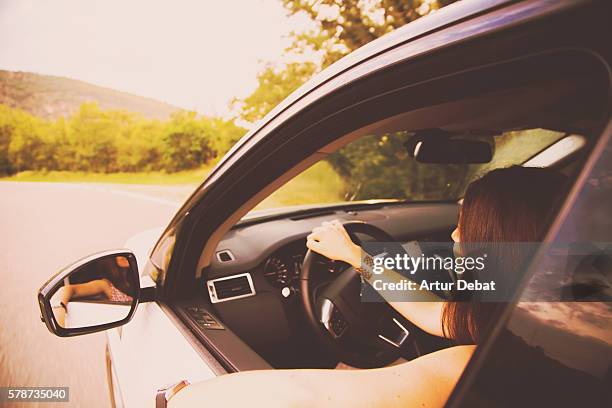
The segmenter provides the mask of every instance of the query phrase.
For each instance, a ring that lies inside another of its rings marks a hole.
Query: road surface
[[[144,192],[115,186],[47,183],[0,182],[0,386],[70,386],[70,404],[60,403],[39,404],[44,407],[61,406],[97,408],[110,406],[106,378],[103,333],[65,339],[52,336],[40,320],[36,297],[37,290],[52,275],[67,264],[93,252],[120,247],[131,236],[143,230],[167,225],[178,208],[175,189],[164,196],[164,186],[143,188]],[[29,403],[14,405],[31,408],[38,405]]]

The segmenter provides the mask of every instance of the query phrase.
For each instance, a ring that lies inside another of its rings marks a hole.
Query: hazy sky
[[[261,70],[262,62],[279,60],[283,51],[290,43],[287,34],[293,30],[300,30],[308,26],[305,18],[295,17],[289,18],[278,0],[244,0],[240,1],[180,0],[0,0],[0,69],[17,70],[69,77],[116,89],[154,98],[185,108],[209,114],[226,114],[228,102],[234,97],[246,96],[256,85],[256,73]]]

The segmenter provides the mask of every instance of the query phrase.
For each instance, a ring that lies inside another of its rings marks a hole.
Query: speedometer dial
[[[288,285],[294,277],[295,274],[294,267],[292,260],[274,256],[269,258],[266,262],[264,268],[264,276],[270,284],[276,287],[282,287]]]

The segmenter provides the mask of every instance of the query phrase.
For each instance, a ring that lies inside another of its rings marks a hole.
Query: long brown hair
[[[131,280],[132,275],[127,267],[122,267],[117,264],[117,260],[115,256],[110,256],[103,259],[99,264],[99,276],[109,281],[114,286],[122,292],[130,296],[135,296],[135,283]]]
[[[458,227],[461,243],[486,243],[490,244],[503,243],[536,242],[541,240],[548,227],[550,219],[565,188],[566,178],[562,174],[550,169],[514,166],[507,168],[493,170],[469,185],[465,193],[459,219]],[[480,343],[489,324],[501,313],[504,303],[471,301],[445,302],[442,315],[442,325],[445,336],[450,338],[461,344]],[[502,268],[496,273],[520,273],[521,270]],[[514,259],[513,265],[524,265]]]

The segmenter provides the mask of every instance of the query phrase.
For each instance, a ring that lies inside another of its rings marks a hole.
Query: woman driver
[[[186,387],[170,400],[169,407],[194,407],[214,404],[277,407],[345,406],[356,407],[398,407],[415,406],[440,407],[444,405],[481,338],[483,332],[496,315],[495,308],[472,302],[439,302],[390,302],[391,306],[413,323],[431,334],[450,338],[461,344],[425,355],[405,363],[383,368],[356,370],[334,370],[312,369],[251,371],[227,375]],[[515,242],[533,242],[542,239],[550,213],[563,190],[565,178],[549,169],[514,167],[492,171],[469,186],[465,194],[457,228],[452,234],[453,241],[492,243]],[[356,268],[362,267],[362,249],[352,242],[341,224],[335,220],[314,229],[307,239],[307,247],[331,259],[344,261]]]

